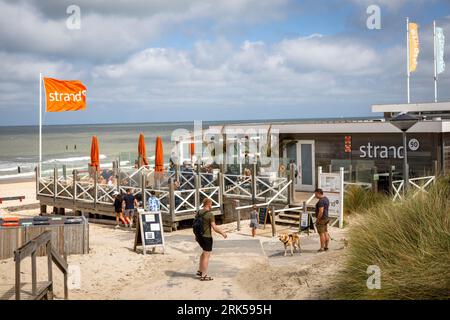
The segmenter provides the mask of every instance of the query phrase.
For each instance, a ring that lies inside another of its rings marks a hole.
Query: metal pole
[[[406,18],[407,30],[407,102],[409,105],[410,101],[410,55],[409,32],[409,18]]]
[[[39,76],[39,173],[41,176],[42,168],[42,73],[40,73]]]
[[[437,103],[437,93],[438,95],[437,88],[437,58],[436,60],[437,55],[436,48],[437,50],[436,43],[436,23],[437,22],[433,21],[433,34],[434,52],[434,85],[435,103]]]
[[[406,131],[402,131],[403,139],[403,170],[404,186],[403,191],[404,189],[404,194],[406,194],[408,188],[409,178],[409,174],[407,156],[407,140]]]

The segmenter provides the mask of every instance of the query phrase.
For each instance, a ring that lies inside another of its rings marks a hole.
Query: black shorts
[[[212,251],[213,242],[213,238],[211,237],[198,237],[196,240],[200,246],[203,250],[208,252]]]

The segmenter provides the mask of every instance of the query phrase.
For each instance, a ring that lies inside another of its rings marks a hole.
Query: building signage
[[[390,158],[397,159],[403,159],[404,154],[403,153],[403,146],[393,146],[377,145],[369,142],[365,145],[361,145],[359,149],[360,153],[359,158],[365,158],[372,159],[377,158],[386,159]],[[410,139],[408,143],[408,149],[412,151],[416,151],[419,149],[420,145],[419,141],[416,139]]]

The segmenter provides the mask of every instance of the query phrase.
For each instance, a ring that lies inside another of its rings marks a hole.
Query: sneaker
[[[119,225],[115,225],[115,229],[117,229],[121,227]]]

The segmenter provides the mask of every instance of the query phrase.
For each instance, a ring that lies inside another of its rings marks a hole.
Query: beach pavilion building
[[[403,111],[416,116],[421,119],[407,131],[407,141],[408,145],[407,156],[410,178],[442,174],[450,171],[450,102],[436,103],[405,104],[383,105],[372,105],[372,112],[384,114],[382,116],[363,119],[334,119],[320,120],[278,121],[259,123],[233,124],[218,128],[225,132],[229,129],[238,128],[245,129],[266,128],[278,133],[278,143],[280,163],[287,167],[292,160],[296,166],[295,190],[310,192],[317,186],[317,178],[318,166],[322,167],[322,171],[337,172],[341,166],[345,171],[345,180],[372,184],[376,180],[381,189],[389,187],[388,179],[402,179],[403,165],[403,145],[402,132],[389,121]]]

